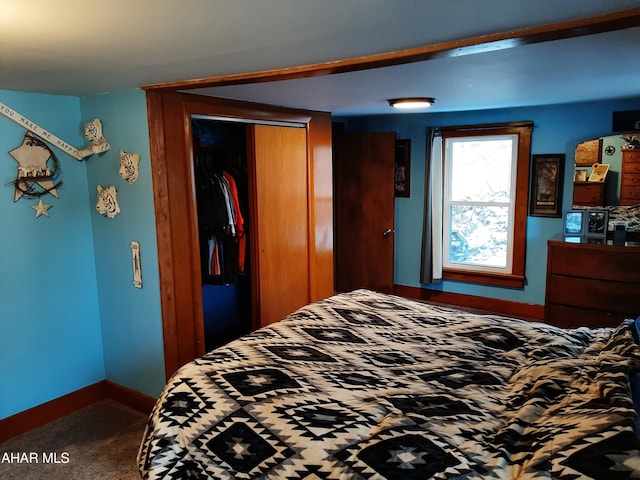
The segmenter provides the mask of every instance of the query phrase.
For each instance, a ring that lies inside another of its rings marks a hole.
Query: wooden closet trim
[[[146,85],[141,88],[147,90],[170,91],[199,88],[288,80],[351,72],[375,68],[394,66],[439,58],[454,57],[564,39],[620,30],[640,26],[640,8],[632,8],[608,14],[574,20],[463,39],[421,46],[415,48],[300,66],[263,71],[210,77]]]
[[[331,119],[328,113],[272,107],[267,105],[172,92],[160,92],[148,91],[147,97],[151,160],[155,207],[165,364],[165,372],[167,379],[182,365],[204,353],[204,335],[202,325],[202,308],[200,268],[197,250],[197,217],[194,187],[192,181],[190,118],[192,114],[210,115],[249,120],[299,123],[307,126],[308,193],[309,241],[309,269],[310,275],[309,302],[333,295],[333,225],[331,135]]]

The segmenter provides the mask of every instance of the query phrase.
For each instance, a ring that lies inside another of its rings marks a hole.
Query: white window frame
[[[495,274],[511,274],[513,265],[515,204],[516,198],[516,180],[518,161],[518,134],[500,134],[498,135],[489,135],[446,138],[444,146],[444,178],[443,201],[443,268],[455,270],[471,271]],[[452,187],[453,177],[452,172],[453,150],[452,146],[454,143],[505,140],[511,140],[510,181],[509,202],[467,201],[452,200]],[[451,235],[451,207],[457,205],[508,207],[507,244],[505,267],[451,261],[449,257],[449,251]]]

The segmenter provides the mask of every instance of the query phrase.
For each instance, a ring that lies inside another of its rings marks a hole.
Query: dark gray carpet
[[[140,480],[137,470],[136,456],[146,422],[147,416],[111,400],[103,400],[85,408],[0,444],[0,479],[5,480],[94,480]]]

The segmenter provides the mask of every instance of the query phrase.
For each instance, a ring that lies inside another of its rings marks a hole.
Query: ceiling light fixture
[[[388,100],[390,106],[400,109],[415,109],[428,108],[435,102],[435,98],[429,97],[414,97],[410,98],[397,98]]]

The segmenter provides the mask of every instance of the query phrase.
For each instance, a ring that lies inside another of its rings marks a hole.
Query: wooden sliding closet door
[[[309,263],[309,232],[307,138],[306,128],[258,125],[250,125],[249,130],[249,155],[254,155],[249,180],[255,195],[252,201],[252,220],[253,258],[252,265],[254,278],[259,279],[256,285],[254,303],[255,317],[259,327],[275,322],[310,301]]]

